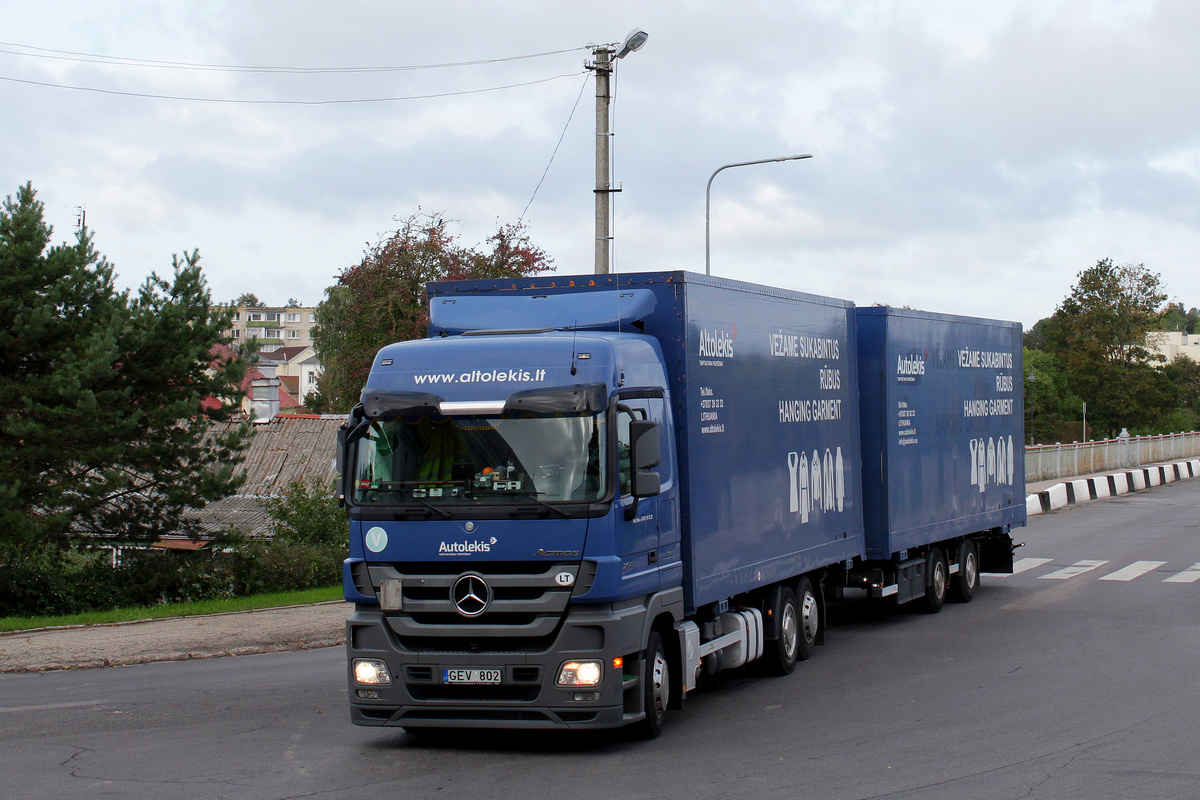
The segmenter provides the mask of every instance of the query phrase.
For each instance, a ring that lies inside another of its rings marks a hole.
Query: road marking
[[[1124,568],[1103,576],[1098,580],[1109,581],[1131,581],[1166,564],[1168,562],[1154,561],[1137,561]]]
[[[1105,560],[1081,560],[1070,566],[1049,574],[1040,576],[1039,579],[1066,580],[1088,572],[1109,562]]]
[[[1041,566],[1052,561],[1050,558],[1023,558],[1014,563],[1013,569],[1012,573],[992,573],[988,572],[982,573],[983,576],[1004,578]]]
[[[53,704],[36,705],[16,707],[0,707],[0,713],[24,712],[50,710],[91,706],[103,704],[109,702],[104,700],[98,700],[96,701],[84,701]]]
[[[1165,579],[1163,582],[1184,583],[1193,583],[1200,580],[1200,563],[1197,563],[1187,569],[1180,572]]]

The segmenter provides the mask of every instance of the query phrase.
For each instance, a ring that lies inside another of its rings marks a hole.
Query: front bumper
[[[455,728],[614,728],[642,719],[642,641],[647,625],[648,601],[642,599],[625,603],[569,606],[558,629],[546,646],[504,650],[505,640],[480,641],[475,650],[456,640],[454,649],[437,649],[425,640],[420,650],[406,648],[384,612],[374,606],[359,606],[347,621],[347,665],[352,722],[358,725]],[[560,687],[555,684],[562,662],[587,659],[603,661],[602,683],[594,687]],[[357,657],[384,660],[393,679],[387,686],[365,686],[355,682],[351,666]],[[489,668],[501,670],[503,682],[497,685],[462,685],[443,682],[442,669]],[[622,658],[622,667],[613,667],[613,658]]]

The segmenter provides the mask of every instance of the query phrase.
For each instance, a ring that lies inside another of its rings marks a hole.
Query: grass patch
[[[132,607],[63,616],[31,617],[0,617],[0,632],[69,625],[87,625],[200,615],[314,603],[342,599],[342,586],[338,586],[300,591],[263,594],[250,596],[188,603],[174,603],[145,607]]]

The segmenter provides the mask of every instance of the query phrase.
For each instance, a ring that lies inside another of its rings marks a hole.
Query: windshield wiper
[[[433,512],[436,513],[444,519],[452,519],[454,515],[444,509],[443,509],[420,498],[413,497],[409,498],[414,502],[418,503]]]
[[[571,518],[570,514],[555,506],[540,500],[537,496],[540,493],[523,491],[516,491],[515,494],[527,497],[534,503],[544,508],[552,511],[564,518]]]

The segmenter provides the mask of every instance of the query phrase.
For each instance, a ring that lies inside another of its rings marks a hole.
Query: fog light
[[[573,701],[595,701],[600,699],[600,692],[577,692],[573,694]]]
[[[390,685],[392,680],[386,664],[382,660],[374,659],[355,659],[353,663],[354,678],[357,683],[368,685]]]
[[[380,699],[381,694],[378,690],[362,689],[358,689],[356,692],[357,696],[362,699]]]
[[[598,660],[588,660],[586,661],[572,661],[566,662],[561,666],[556,683],[560,686],[597,686],[602,680],[602,662]]]

